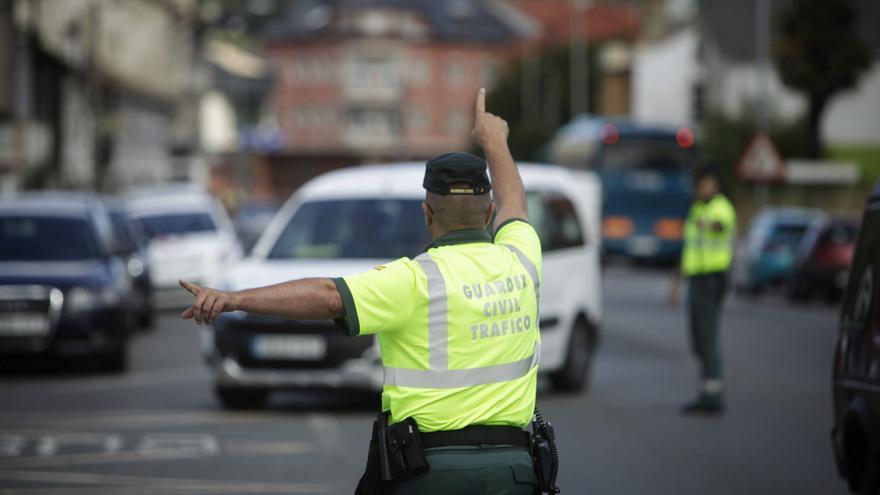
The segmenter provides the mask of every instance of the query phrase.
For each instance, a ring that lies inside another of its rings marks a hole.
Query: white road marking
[[[137,487],[144,491],[135,493],[196,493],[202,492],[222,494],[241,494],[326,493],[328,489],[326,485],[311,483],[271,483],[175,478],[159,478],[124,475],[113,475],[78,472],[28,471],[18,471],[0,470],[0,480],[24,482],[59,483],[77,485],[90,485],[122,487]],[[7,493],[20,493],[14,490]]]
[[[185,367],[134,372],[133,371],[117,377],[101,377],[89,378],[72,383],[66,383],[58,389],[50,390],[51,393],[59,395],[76,394],[87,392],[100,392],[133,387],[160,385],[205,379],[210,378],[207,369],[203,366],[191,366]]]
[[[122,444],[122,438],[118,435],[113,434],[73,433],[64,433],[60,434],[43,435],[37,443],[36,450],[37,454],[42,457],[51,457],[57,455],[60,449],[65,445],[75,445],[79,446],[88,445],[99,445],[105,453],[111,454],[120,451]]]
[[[155,426],[169,427],[173,426],[223,424],[260,421],[270,419],[284,419],[284,416],[270,412],[264,413],[231,413],[220,411],[124,411],[114,414],[108,414],[106,410],[97,412],[82,412],[68,413],[62,417],[55,414],[47,415],[41,415],[37,413],[29,413],[27,417],[23,417],[19,414],[8,414],[0,415],[0,424],[8,425],[17,423],[25,425],[35,424],[46,427],[67,428],[74,429],[78,428],[97,429],[137,429]],[[78,415],[71,417],[71,413]]]
[[[248,442],[224,442],[224,452],[232,455],[243,456],[272,455],[289,455],[310,453],[316,450],[313,444],[306,442],[293,441],[287,442],[259,442],[252,441]]]

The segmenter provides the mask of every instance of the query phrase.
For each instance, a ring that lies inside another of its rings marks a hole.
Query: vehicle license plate
[[[286,359],[309,360],[319,360],[324,358],[326,354],[326,340],[319,336],[281,336],[263,335],[254,337],[252,344],[252,354],[259,359]]]
[[[5,336],[37,336],[47,334],[49,329],[48,320],[46,315],[38,313],[10,313],[6,314],[0,314],[0,335]]]
[[[654,255],[659,249],[659,243],[653,236],[634,236],[628,242],[628,250],[631,255],[642,256],[647,256]]]

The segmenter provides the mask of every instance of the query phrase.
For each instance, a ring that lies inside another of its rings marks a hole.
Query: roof
[[[321,175],[305,184],[298,193],[299,197],[304,200],[317,198],[326,199],[333,199],[357,197],[387,197],[423,199],[425,194],[422,184],[425,167],[424,161],[379,165],[367,165],[336,170]],[[567,187],[572,183],[572,175],[577,173],[566,168],[554,165],[525,163],[517,165],[527,188],[538,189],[547,188],[552,186]]]
[[[760,210],[758,218],[764,221],[772,221],[775,223],[807,223],[821,214],[821,211],[815,209],[787,207],[765,207]]]
[[[37,215],[46,215],[70,217],[87,217],[100,201],[99,197],[94,194],[69,191],[46,191],[42,192],[26,192],[0,196],[0,213],[5,214],[15,213]]]
[[[741,0],[734,2],[727,0],[705,0],[700,2],[706,35],[714,39],[723,56],[735,60],[745,61],[754,60],[756,53],[756,7],[758,0]],[[854,0],[857,10],[857,28],[873,52],[876,59],[880,57],[880,3],[875,0]],[[781,4],[783,0],[769,0],[774,7]]]
[[[579,36],[586,36],[589,41],[598,41],[612,39],[635,39],[640,31],[640,16],[638,8],[632,5],[603,3],[593,3],[580,11],[576,11],[572,1],[516,0],[512,3],[525,14],[531,17],[543,27],[541,38],[543,42],[569,44],[572,26],[580,26],[581,32]],[[572,24],[573,14],[580,18]]]
[[[428,24],[429,38],[440,41],[487,43],[506,43],[522,37],[522,28],[518,23],[511,21],[511,17],[486,0],[304,0],[295,3],[266,29],[266,38],[271,41],[311,40],[317,38],[343,38],[352,36],[342,25],[332,22],[342,10],[373,8],[414,11]]]
[[[126,211],[135,217],[142,216],[177,212],[198,211],[209,211],[213,208],[214,200],[207,192],[192,186],[173,186],[169,187],[149,188],[130,193],[124,197]]]

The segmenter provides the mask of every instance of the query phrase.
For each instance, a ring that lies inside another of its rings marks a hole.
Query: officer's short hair
[[[427,191],[426,196],[426,202],[433,212],[434,220],[446,230],[460,230],[474,228],[482,228],[486,226],[486,214],[491,203],[491,195],[487,193],[477,195],[471,194],[455,194],[443,195]]]
[[[709,166],[705,166],[700,168],[695,172],[694,177],[694,182],[697,183],[706,178],[711,178],[715,180],[720,183],[721,180],[719,171],[715,167]]]

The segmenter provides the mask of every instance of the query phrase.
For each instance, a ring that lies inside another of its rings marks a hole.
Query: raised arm
[[[509,131],[507,122],[501,118],[485,111],[485,103],[486,91],[481,87],[476,100],[475,119],[472,137],[475,142],[483,148],[490,170],[493,192],[493,196],[497,206],[496,226],[500,225],[510,218],[520,218],[528,221],[527,203],[522,181],[515,163],[508,147],[507,140]]]
[[[182,317],[186,319],[193,318],[198,325],[212,322],[220,313],[239,310],[259,314],[269,315],[292,319],[334,319],[344,315],[342,299],[333,281],[325,278],[312,278],[291,281],[269,286],[239,291],[222,291],[205,287],[181,280],[179,284],[196,298],[193,305],[182,313]]]

